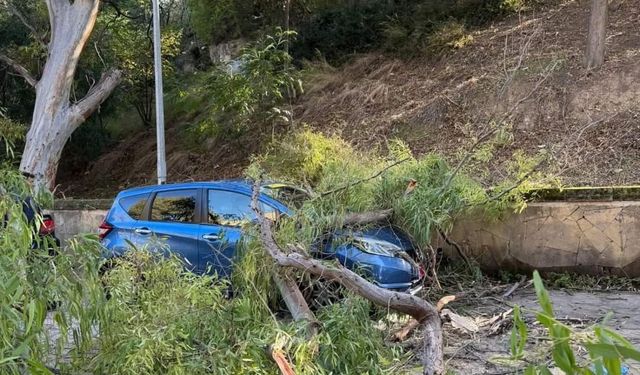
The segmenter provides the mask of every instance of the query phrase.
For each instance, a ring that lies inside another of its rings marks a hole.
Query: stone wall
[[[613,201],[611,202],[554,202],[532,203],[520,214],[510,213],[497,220],[491,220],[480,217],[469,217],[458,220],[450,236],[463,250],[468,256],[476,259],[481,266],[488,270],[530,271],[536,269],[543,271],[572,271],[596,274],[609,274],[626,275],[636,277],[640,276],[640,201]],[[458,256],[454,247],[440,244],[448,255]]]

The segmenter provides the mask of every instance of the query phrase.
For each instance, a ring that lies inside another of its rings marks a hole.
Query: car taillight
[[[46,216],[44,217],[43,217],[41,225],[39,230],[39,234],[45,236],[43,235],[48,235],[52,234],[55,230],[55,223],[52,217]]]
[[[424,278],[426,274],[424,267],[421,264],[419,267],[419,278],[420,280]]]
[[[108,223],[109,222],[103,221],[99,227],[98,235],[101,240],[105,238],[108,234],[109,232],[113,230],[113,226]]]

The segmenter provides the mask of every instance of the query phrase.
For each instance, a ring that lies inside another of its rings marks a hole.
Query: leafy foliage
[[[357,298],[349,298],[345,304],[326,307],[319,312],[319,317],[326,325],[326,329],[311,340],[303,340],[304,326],[277,319],[264,295],[268,291],[260,280],[266,280],[263,271],[270,275],[264,261],[255,265],[253,256],[265,257],[260,248],[252,247],[252,251],[244,252],[233,278],[234,299],[226,299],[228,285],[208,276],[198,276],[184,272],[183,264],[175,258],[168,260],[142,249],[129,252],[108,274],[106,282],[111,298],[105,308],[104,318],[101,322],[100,352],[89,364],[97,366],[92,371],[119,374],[211,374],[271,374],[278,371],[265,349],[270,346],[288,353],[298,373],[305,374],[331,373],[337,369],[342,373],[383,373],[396,355],[382,344],[381,333],[374,329],[368,317],[369,304]]]
[[[201,119],[193,129],[195,138],[203,134],[228,137],[243,131],[255,124],[264,124],[270,121],[288,122],[291,114],[283,105],[287,99],[302,91],[302,85],[291,62],[291,58],[285,49],[288,39],[296,34],[292,32],[286,32],[278,29],[271,35],[267,35],[245,47],[239,59],[239,71],[234,71],[228,66],[218,66],[209,72],[197,74],[189,83],[199,82],[187,85],[183,91],[179,90],[172,105],[183,110],[186,114],[198,112]]]
[[[533,279],[538,301],[543,311],[536,312],[536,320],[546,328],[552,343],[550,350],[553,365],[567,374],[591,374],[595,375],[614,374],[622,374],[624,368],[623,363],[628,360],[640,361],[640,352],[625,338],[603,324],[598,324],[592,327],[592,333],[584,334],[576,332],[570,327],[555,318],[551,299],[543,284],[539,274],[536,270],[533,275]],[[520,309],[516,307],[514,311],[514,326],[511,337],[511,351],[512,359],[520,361],[523,357],[528,334]],[[549,374],[551,369],[546,365],[529,365],[523,373],[528,374]],[[585,348],[589,356],[588,360],[580,360],[577,354],[579,346]]]
[[[38,236],[41,216],[29,222],[23,212],[23,200],[30,195],[29,187],[21,175],[9,164],[1,164],[0,169],[0,370],[3,374],[20,374],[26,372],[44,374],[50,373],[46,366],[62,356],[66,346],[74,349],[69,353],[72,358],[88,351],[92,344],[92,327],[98,320],[104,298],[98,275],[99,244],[93,237],[78,237],[69,243],[68,253],[60,251],[52,240]],[[52,334],[48,328],[56,326],[63,332],[72,332],[73,336]],[[55,312],[47,313],[52,306],[57,306]],[[2,137],[8,139],[8,133]]]
[[[306,130],[274,143],[266,153],[255,160],[249,172],[255,174],[266,170],[269,178],[288,181],[311,189],[315,196],[303,205],[294,221],[298,227],[289,229],[297,235],[297,241],[308,243],[337,224],[333,218],[349,213],[394,208],[393,223],[405,229],[421,245],[429,245],[434,229],[439,228],[446,229],[454,217],[477,203],[484,202],[487,196],[483,188],[472,180],[459,174],[455,174],[446,162],[438,155],[427,155],[419,159],[413,157],[407,146],[400,142],[394,142],[389,145],[390,152],[385,158],[376,153],[357,151],[338,137],[328,137]],[[416,182],[416,188],[409,194],[404,193],[410,182]],[[385,172],[372,179],[380,170]],[[337,189],[336,193],[324,194]],[[385,170],[390,164],[395,166]]]

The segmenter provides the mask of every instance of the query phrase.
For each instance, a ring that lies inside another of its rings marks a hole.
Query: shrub
[[[461,174],[452,175],[452,171],[447,162],[437,155],[427,155],[419,159],[414,158],[407,146],[400,142],[390,142],[388,155],[384,156],[372,151],[368,152],[354,150],[350,145],[337,137],[328,137],[307,130],[291,135],[283,140],[275,142],[264,155],[255,159],[250,171],[265,171],[269,178],[288,181],[303,186],[308,186],[314,193],[314,197],[303,205],[298,212],[293,224],[282,224],[280,234],[289,240],[308,244],[337,224],[332,218],[339,217],[346,213],[390,208],[394,209],[393,223],[399,225],[409,233],[422,245],[430,243],[432,231],[436,226],[446,229],[454,217],[475,204],[486,201],[487,195],[480,185]],[[409,194],[404,193],[410,181],[416,181],[417,187]],[[380,170],[385,172],[372,179]],[[394,167],[384,170],[388,166],[398,163]],[[335,193],[325,194],[336,189]]]
[[[0,322],[0,370],[3,374],[38,373],[49,373],[45,365],[57,367],[59,359],[70,356],[72,362],[87,353],[92,345],[92,328],[98,322],[104,299],[98,276],[98,265],[99,245],[94,237],[79,237],[71,241],[67,250],[56,249],[54,244],[48,241],[44,242],[37,236],[38,221],[29,223],[22,213],[22,198],[29,194],[27,184],[16,170],[0,166]],[[73,332],[72,336],[50,334],[50,325],[55,325],[63,332]],[[50,246],[59,254],[53,258],[47,250]],[[58,306],[54,312],[47,312],[52,305]],[[32,248],[33,243],[39,243],[41,248]],[[46,323],[47,314],[51,321]]]
[[[230,137],[244,131],[250,127],[276,122],[289,122],[290,113],[283,105],[289,99],[302,91],[302,84],[286,50],[288,39],[296,35],[292,32],[285,32],[278,29],[271,35],[267,35],[244,48],[239,59],[241,69],[237,72],[232,72],[228,66],[214,67],[211,71],[198,74],[190,80],[191,86],[181,91],[176,87],[172,105],[188,116],[197,116],[199,120],[192,129],[195,136],[199,138],[203,134],[215,137],[220,136]]]
[[[98,343],[100,349],[96,357],[85,362],[93,372],[120,374],[271,374],[279,371],[266,350],[269,346],[284,350],[299,374],[329,374],[340,368],[340,373],[383,373],[398,355],[383,344],[381,333],[375,329],[369,318],[368,302],[350,296],[343,305],[328,306],[317,313],[325,328],[321,334],[310,340],[304,340],[305,326],[276,318],[265,297],[273,290],[270,279],[272,265],[264,260],[266,255],[260,246],[248,246],[243,253],[233,276],[234,298],[225,298],[228,285],[208,276],[198,276],[184,272],[182,263],[175,258],[167,260],[142,248],[129,252],[106,277],[106,284],[111,296],[104,311]]]

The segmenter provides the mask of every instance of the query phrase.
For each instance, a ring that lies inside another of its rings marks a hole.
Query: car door
[[[105,218],[99,229],[105,232],[100,235],[102,243],[111,253],[109,256],[120,256],[130,249],[129,242],[132,241],[139,242],[136,235],[135,230],[140,227],[140,221],[145,220],[145,208],[152,193],[145,193],[121,196],[118,196],[112,207]]]
[[[153,251],[160,251],[166,254],[175,254],[185,262],[185,267],[190,270],[198,270],[198,225],[196,220],[199,189],[177,189],[160,191],[154,195],[151,202],[147,219],[143,221],[138,221],[136,227],[132,233],[132,241],[137,247],[146,245]]]
[[[206,198],[206,207],[205,216],[200,227],[200,245],[199,249],[200,259],[200,264],[204,267],[203,271],[216,274],[222,278],[230,276],[233,268],[233,263],[242,234],[242,227],[255,219],[255,215],[250,206],[252,197],[241,192],[219,189],[208,189],[205,194]],[[273,209],[263,204],[263,209],[273,213]]]

